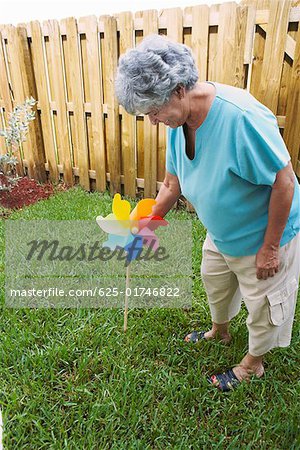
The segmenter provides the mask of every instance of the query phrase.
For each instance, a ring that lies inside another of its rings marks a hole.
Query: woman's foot
[[[233,371],[237,378],[241,381],[245,380],[248,381],[252,375],[256,375],[259,379],[260,378],[264,375],[264,368],[262,360],[262,356],[258,357],[254,357],[248,353],[243,359],[237,366],[233,368]]]
[[[234,389],[243,381],[249,382],[251,376],[255,376],[261,378],[264,374],[263,360],[263,356],[255,357],[248,353],[243,359],[240,364],[229,370],[221,374],[214,375],[209,378],[209,382],[211,383],[224,392]]]
[[[213,339],[220,338],[222,343],[229,344],[232,338],[227,328],[223,324],[219,326],[214,323],[212,329],[204,333],[204,334],[203,338],[207,340]],[[184,340],[189,343],[192,333],[191,333],[187,335],[186,336]]]

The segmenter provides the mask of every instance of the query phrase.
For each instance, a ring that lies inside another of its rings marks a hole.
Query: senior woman
[[[280,133],[275,115],[245,90],[214,82],[198,82],[198,74],[191,51],[188,47],[158,35],[151,35],[144,39],[141,44],[120,57],[116,81],[116,92],[120,103],[130,114],[145,113],[154,126],[161,122],[168,126],[168,132],[165,178],[157,196],[153,214],[164,216],[182,194],[191,202],[207,230],[201,266],[201,275],[207,294],[212,320],[212,328],[208,331],[194,331],[185,336],[185,341],[194,342],[219,338],[226,343],[230,342],[229,322],[239,312],[242,298],[248,311],[247,323],[249,338],[248,352],[236,366],[221,373],[213,375],[208,380],[223,391],[233,389],[252,376],[262,377],[264,373],[263,356],[273,348],[289,346],[296,303],[300,269],[300,187],[291,165],[290,157]]]

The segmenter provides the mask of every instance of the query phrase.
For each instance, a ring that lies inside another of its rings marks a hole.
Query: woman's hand
[[[279,247],[272,245],[263,244],[259,250],[256,256],[256,275],[258,279],[262,279],[266,280],[268,277],[272,277],[278,272],[279,268]]]
[[[157,216],[164,217],[176,202],[179,198],[181,194],[181,190],[178,177],[168,172],[166,172],[165,178],[155,199],[156,203],[152,206],[152,213],[148,216]],[[130,220],[134,220],[137,210],[137,205],[130,214]]]

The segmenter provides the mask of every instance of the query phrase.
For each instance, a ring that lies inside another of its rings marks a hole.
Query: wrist
[[[274,250],[274,251],[279,249],[280,245],[280,241],[271,241],[273,242],[268,241],[264,241],[263,244],[264,247],[270,250]]]

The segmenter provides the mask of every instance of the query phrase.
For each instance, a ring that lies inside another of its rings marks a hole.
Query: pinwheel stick
[[[127,328],[128,307],[129,290],[130,272],[130,265],[129,263],[126,269],[126,285],[125,296],[125,300],[124,319],[124,332],[126,332]]]

